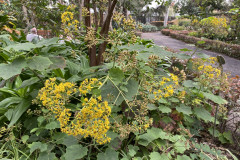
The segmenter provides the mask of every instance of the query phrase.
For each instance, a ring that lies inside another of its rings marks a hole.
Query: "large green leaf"
[[[4,48],[5,50],[10,51],[10,49],[12,49],[16,51],[29,51],[34,48],[36,48],[36,45],[32,43],[28,42],[27,43],[23,43],[13,44],[8,46]]]
[[[119,159],[118,156],[119,153],[114,150],[113,150],[109,148],[107,148],[105,152],[106,153],[99,153],[97,156],[97,160],[118,160]]]
[[[122,82],[124,78],[124,74],[122,70],[118,68],[113,68],[109,71],[109,75],[111,79],[114,83],[116,85],[117,85]]]
[[[219,96],[213,95],[215,94],[203,92],[203,95],[208,99],[220,105],[223,104],[227,104],[228,102],[224,99]]]
[[[195,115],[199,118],[205,121],[206,122],[208,122],[213,121],[213,117],[211,116],[210,112],[208,112],[205,108],[201,107],[195,107],[194,110]]]
[[[66,154],[64,156],[66,160],[76,160],[81,159],[85,156],[87,155],[88,148],[87,150],[87,148],[82,146],[83,145],[76,144],[78,145],[74,145],[67,147],[66,152]]]
[[[27,61],[28,67],[33,70],[43,71],[44,70],[50,67],[51,64],[53,64],[48,57],[36,56],[32,58]]]
[[[36,160],[58,160],[58,159],[55,155],[55,153],[53,153],[45,151],[46,152],[41,152],[39,155],[38,159]]]
[[[144,146],[146,146],[151,142],[159,138],[163,139],[167,139],[169,137],[162,129],[158,128],[150,128],[152,129],[148,129],[147,131],[148,132],[144,134],[139,136],[139,141],[138,143]]]
[[[54,56],[56,57],[49,57],[49,58],[52,63],[50,66],[50,69],[55,69],[62,68],[62,69],[66,67],[66,62],[64,58],[65,57],[58,56]]]
[[[8,79],[16,75],[20,74],[23,68],[26,67],[26,62],[24,58],[22,57],[20,57],[16,59],[10,64],[0,64],[0,77],[2,77],[4,79]]]
[[[161,160],[162,159],[161,156],[159,152],[151,152],[150,156],[149,154],[150,160]]]
[[[42,152],[46,151],[48,146],[46,146],[48,145],[41,142],[33,142],[33,143],[28,145],[28,146],[30,149],[30,153],[31,153],[38,149]]]
[[[192,114],[192,110],[191,107],[189,107],[183,104],[179,105],[181,106],[176,107],[176,109],[177,111],[182,113],[188,115]]]

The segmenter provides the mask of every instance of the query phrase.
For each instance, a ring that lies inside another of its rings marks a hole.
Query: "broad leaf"
[[[31,153],[38,149],[42,152],[46,151],[47,149],[47,144],[45,144],[41,142],[33,142],[33,143],[28,145],[28,146],[30,149],[30,153]]]
[[[33,57],[34,58],[28,60],[27,63],[29,68],[33,70],[43,71],[44,70],[48,68],[49,68],[50,65],[53,64],[49,59],[50,58],[40,56],[37,56]]]
[[[44,127],[47,129],[52,130],[58,128],[60,128],[60,123],[58,121],[54,121],[49,123]]]
[[[107,148],[105,152],[106,153],[99,153],[97,156],[97,160],[118,160],[119,159],[118,156],[119,153],[114,150],[113,150],[109,148]]]
[[[55,69],[62,68],[62,69],[66,67],[66,62],[64,58],[60,56],[56,56],[54,57],[49,57],[49,58],[52,63],[50,66],[50,69]]]
[[[16,59],[10,64],[0,64],[0,77],[2,77],[4,79],[8,79],[16,75],[20,74],[23,68],[26,67],[26,62],[24,58],[21,57]]]
[[[67,147],[66,152],[66,154],[64,156],[66,160],[76,160],[81,159],[85,156],[87,155],[88,148],[87,150],[87,148],[82,146],[83,145],[76,144],[78,145],[74,145]]]
[[[46,152],[41,152],[39,155],[38,159],[36,160],[58,160],[58,159],[55,155],[55,153],[48,152],[44,151]]]
[[[215,103],[219,104],[219,105],[223,104],[227,104],[228,102],[224,99],[219,96],[213,95],[215,94],[203,92],[203,95],[208,99],[214,102]]]
[[[192,114],[192,110],[191,107],[189,107],[183,104],[179,105],[181,106],[176,107],[176,109],[177,111],[182,113],[188,115]]]
[[[18,89],[24,88],[28,86],[32,86],[30,85],[37,83],[39,80],[39,78],[35,77],[33,77],[27,80],[23,81],[21,85]]]
[[[208,122],[213,121],[213,117],[211,116],[210,112],[208,112],[205,108],[201,107],[195,107],[194,110],[195,115],[199,118],[205,121],[206,122]]]
[[[122,70],[118,68],[113,68],[109,71],[109,75],[111,79],[114,83],[116,85],[117,85],[122,82],[124,78],[124,74]]]

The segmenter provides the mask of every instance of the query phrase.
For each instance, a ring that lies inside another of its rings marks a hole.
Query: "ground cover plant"
[[[102,33],[94,28],[90,24],[83,26],[87,31],[85,35],[78,31],[80,22],[76,21],[72,5],[62,13],[62,29],[64,38],[70,36],[72,40],[65,39],[64,43],[60,43],[58,38],[47,39],[31,43],[21,39],[22,35],[17,33],[0,35],[0,81],[0,142],[0,159],[9,159],[24,160],[28,159],[47,160],[110,159],[114,160],[147,159],[178,159],[236,159],[239,154],[239,142],[239,138],[231,134],[231,130],[226,130],[228,114],[232,109],[238,106],[239,81],[237,77],[230,82],[227,74],[221,70],[225,60],[221,57],[212,57],[196,52],[192,55],[181,53],[173,53],[155,45],[151,40],[145,40],[135,36],[134,31],[136,24],[132,18],[126,19],[122,14],[117,12],[113,13],[113,19],[118,26],[114,29]],[[89,24],[89,9],[85,8],[85,17]],[[233,132],[238,132],[240,127],[236,126]],[[102,45],[105,52],[99,51]],[[102,57],[97,60],[100,52]],[[188,53],[188,49],[182,49]],[[199,58],[191,58],[195,55]]]

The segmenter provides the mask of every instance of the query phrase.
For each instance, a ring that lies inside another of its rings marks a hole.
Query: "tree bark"
[[[164,17],[164,27],[167,27],[167,25],[169,14],[169,5],[166,12],[166,13]]]
[[[90,66],[95,66],[97,65],[96,60],[96,46],[91,46],[93,47],[89,47],[88,50],[89,57],[90,61]],[[84,7],[87,8],[88,12],[89,10],[89,14],[85,17],[85,24],[87,28],[86,27],[86,32],[88,32],[88,28],[92,27],[91,26],[91,22],[90,11],[90,0],[85,0],[84,3]]]
[[[24,31],[24,32],[26,35],[29,29],[30,29],[31,25],[28,18],[28,14],[26,6],[23,4],[22,3],[22,8],[24,16],[23,20],[26,21],[27,26]]]
[[[95,0],[93,0],[92,4],[93,4],[94,15],[95,27],[96,32],[98,28],[98,16],[96,4]]]
[[[113,0],[113,1],[108,11],[108,13],[106,19],[100,32],[100,35],[104,38],[106,38],[109,30],[112,17],[114,9],[117,3],[117,0]],[[97,58],[97,65],[99,65],[103,62],[103,58],[102,54],[105,52],[107,44],[106,40],[104,43],[103,43],[99,46],[99,50]]]
[[[81,25],[83,21],[82,18],[82,10],[83,4],[83,0],[78,0],[79,12],[79,21],[80,25]],[[81,26],[80,31],[82,31],[82,27]]]

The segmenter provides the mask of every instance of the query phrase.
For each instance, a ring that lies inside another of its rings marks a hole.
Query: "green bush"
[[[155,26],[150,24],[143,24],[142,27],[142,31],[145,32],[155,32],[159,30],[158,27]]]
[[[184,26],[175,25],[171,25],[170,27],[169,25],[169,29],[176,30],[186,30],[186,27]]]
[[[191,21],[189,20],[179,20],[179,26],[189,27],[191,25]]]

